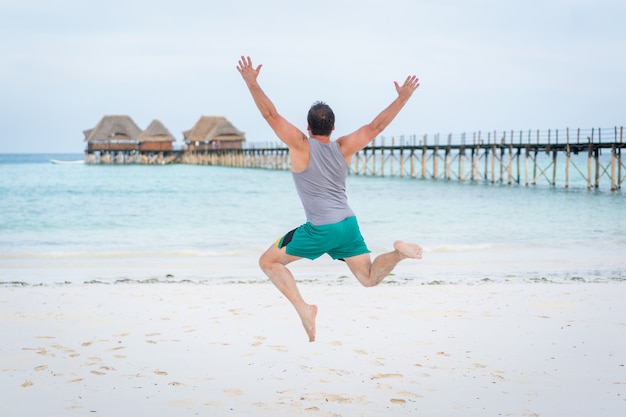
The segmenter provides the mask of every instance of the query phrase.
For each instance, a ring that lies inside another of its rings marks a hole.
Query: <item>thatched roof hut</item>
[[[188,150],[224,149],[242,149],[242,144],[245,140],[245,134],[234,127],[225,117],[219,116],[202,116],[192,129],[183,132],[185,144]]]
[[[142,132],[141,130],[129,116],[123,115],[109,115],[103,117],[97,125],[92,129],[83,131],[85,137],[84,141],[88,143],[88,151],[120,151],[133,150],[137,149],[138,143],[138,139]]]
[[[160,121],[155,119],[150,124],[138,137],[140,151],[171,151],[173,148],[174,137],[170,132]]]

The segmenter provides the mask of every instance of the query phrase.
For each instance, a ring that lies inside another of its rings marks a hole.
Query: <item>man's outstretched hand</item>
[[[258,65],[256,69],[253,67],[251,59],[248,55],[248,57],[241,56],[241,58],[238,62],[237,69],[240,73],[247,84],[254,83],[256,80],[260,71],[262,64]]]
[[[419,79],[416,75],[407,76],[407,77],[403,85],[401,86],[396,82],[394,81],[395,88],[399,96],[403,96],[404,97],[409,98],[413,93],[419,86]]]

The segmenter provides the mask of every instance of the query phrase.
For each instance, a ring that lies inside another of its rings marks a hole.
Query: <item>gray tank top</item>
[[[307,168],[299,173],[292,173],[296,188],[304,208],[307,221],[314,225],[320,225],[336,223],[355,215],[348,205],[346,193],[346,179],[349,172],[349,168],[336,142],[324,144],[315,139],[309,138],[310,157]]]

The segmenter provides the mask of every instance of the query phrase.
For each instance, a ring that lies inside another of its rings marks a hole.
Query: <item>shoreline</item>
[[[229,283],[233,282],[248,283],[265,282],[267,279],[258,266],[258,257],[261,251],[251,251],[226,255],[186,254],[182,256],[163,253],[146,255],[133,253],[121,257],[103,256],[86,253],[76,255],[17,256],[9,254],[0,257],[0,286],[14,284],[31,285],[134,282],[166,282]],[[518,251],[493,249],[433,252],[427,248],[422,260],[409,260],[399,263],[387,280],[395,283],[436,284],[468,284],[486,282],[615,282],[626,281],[626,264],[616,250],[603,252],[593,251],[571,253],[564,250],[526,249]],[[304,259],[289,265],[298,282],[316,282],[323,283],[354,279],[344,263],[323,256],[314,261]],[[384,251],[377,247],[372,256]]]
[[[136,413],[157,416],[215,415],[288,416],[303,414],[315,416],[353,416],[394,415],[465,416],[508,415],[619,416],[626,405],[626,322],[621,306],[626,296],[626,285],[619,282],[589,285],[574,282],[551,285],[512,283],[417,285],[384,285],[368,289],[353,284],[333,285],[305,282],[299,284],[305,299],[318,305],[317,342],[309,343],[293,309],[269,282],[248,284],[195,285],[190,283],[102,285],[82,284],[16,287],[0,286],[0,331],[7,336],[0,350],[0,372],[5,401],[0,406],[0,415],[45,415],[107,416]]]

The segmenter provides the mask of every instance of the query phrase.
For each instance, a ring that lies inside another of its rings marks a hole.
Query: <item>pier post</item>
[[[474,133],[472,143],[470,155],[471,160],[470,161],[470,180],[473,181],[475,180],[475,170],[476,172],[475,165],[476,163],[475,158],[475,154],[477,145],[476,138],[476,133]]]
[[[600,167],[599,154],[600,152],[599,147],[594,146],[595,172],[595,179],[594,188],[598,188],[599,187],[600,175]]]
[[[399,167],[399,173],[400,177],[404,177],[404,148],[402,145],[400,148]]]
[[[465,155],[465,148],[466,147],[462,146],[459,150],[459,180],[463,182],[465,179],[464,165]]]
[[[437,179],[438,177],[438,146],[436,145],[433,151],[433,172],[432,177],[433,179]]]
[[[529,145],[526,145],[525,150],[525,186],[528,186],[529,184],[529,159],[530,149]]]
[[[506,149],[504,146],[500,146],[500,158],[499,163],[500,171],[499,178],[499,182],[502,183],[504,182],[504,169],[505,171],[504,162],[505,158],[504,157]]]
[[[618,178],[617,184],[617,188],[621,190],[621,185],[623,180],[622,173],[621,168],[622,170],[621,153],[621,149],[623,148],[616,148],[617,156],[617,180]]]
[[[489,146],[486,146],[485,149],[485,161],[483,177],[486,182],[488,179],[488,172],[489,154]]]
[[[611,149],[611,191],[615,191],[617,189],[616,185],[615,174],[616,168],[615,170],[616,160],[616,148],[614,144]]]
[[[565,188],[569,188],[569,169],[571,154],[569,142],[569,139],[566,145],[566,155],[565,176]]]
[[[592,162],[593,154],[592,145],[590,141],[589,140],[588,147],[587,168],[587,187],[588,189],[592,188]]]
[[[448,145],[445,150],[444,170],[444,179],[449,180],[451,179],[451,161],[450,148]]]
[[[470,156],[470,180],[473,182],[478,181],[479,173],[479,156],[478,158],[479,150],[478,146],[475,142],[471,147]]]
[[[422,174],[422,179],[426,179],[427,175],[427,149],[425,145],[422,149],[422,164],[421,168]]]
[[[507,181],[508,185],[512,185],[512,175],[513,155],[513,149],[512,144],[513,143],[509,144],[509,160],[507,170],[508,168],[508,179]],[[512,138],[511,136],[511,140],[512,142]]]
[[[492,184],[495,183],[495,167],[496,151],[496,147],[495,142],[492,146],[491,161],[491,182]],[[494,137],[494,143],[495,141],[495,135]]]
[[[617,185],[620,189],[622,186],[622,148],[620,147],[621,148],[617,148],[617,180],[618,178]],[[624,127],[620,127],[619,134],[619,143],[621,144],[625,142],[623,142],[624,134]]]
[[[555,148],[553,151],[553,169],[552,184],[550,185],[554,186],[556,185],[557,165],[557,151]]]

